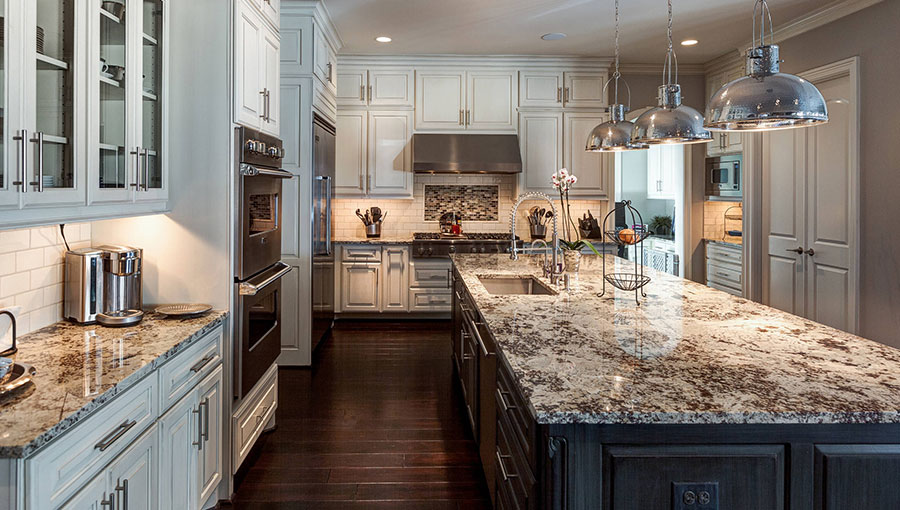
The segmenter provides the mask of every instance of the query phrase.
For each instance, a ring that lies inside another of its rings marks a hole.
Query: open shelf
[[[111,144],[99,143],[98,146],[100,150],[104,151],[117,152],[120,150],[124,150],[124,147]]]
[[[68,63],[40,53],[36,53],[37,66],[38,70],[68,70]]]
[[[156,46],[158,45],[158,40],[150,35],[146,33],[142,33],[142,37],[145,45]]]
[[[122,88],[122,84],[119,82],[110,78],[100,75],[99,78],[100,82],[117,88]]]
[[[142,91],[142,97],[147,100],[153,101],[157,101],[159,97],[155,94],[151,92],[147,91]]]
[[[68,144],[68,139],[65,137],[47,134],[44,134],[43,136],[45,144],[46,143],[62,144],[63,145]]]

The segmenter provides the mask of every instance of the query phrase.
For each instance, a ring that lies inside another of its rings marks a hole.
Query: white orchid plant
[[[551,181],[552,187],[560,194],[560,205],[562,214],[564,238],[559,240],[565,249],[574,250],[580,250],[586,247],[598,255],[600,255],[592,243],[582,240],[578,229],[573,222],[570,209],[569,190],[577,183],[578,179],[576,175],[569,173],[568,168],[561,168],[558,172],[554,172],[551,176]],[[574,232],[574,241],[573,239],[572,232]]]

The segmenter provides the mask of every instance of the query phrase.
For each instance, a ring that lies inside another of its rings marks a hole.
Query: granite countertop
[[[148,314],[139,325],[127,328],[108,328],[97,325],[82,326],[67,322],[60,322],[23,336],[18,341],[17,361],[31,365],[37,370],[33,381],[9,394],[0,396],[0,458],[24,458],[70,428],[97,408],[134,384],[224,321],[227,312],[215,311],[200,317],[188,319],[167,319],[158,314]]]
[[[606,263],[609,271],[631,272],[634,264],[616,257],[584,256],[580,276],[572,281],[572,290],[553,296],[489,295],[477,275],[516,274],[541,275],[536,256],[525,256],[514,262],[504,255],[453,255],[453,261],[533,409],[539,423],[671,424],[818,423],[900,423],[900,351],[823,325],[689,281],[649,269],[644,273],[652,278],[638,307],[633,294],[607,286],[607,296],[598,298],[602,283],[600,263]]]
[[[379,245],[390,244],[408,244],[412,243],[412,235],[383,235],[377,238],[357,237],[338,238],[332,241],[335,244],[375,244]]]

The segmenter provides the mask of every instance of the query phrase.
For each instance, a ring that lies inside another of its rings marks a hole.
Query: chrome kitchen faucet
[[[518,207],[524,200],[537,199],[546,200],[550,205],[553,214],[552,247],[552,259],[550,267],[547,267],[546,263],[543,264],[544,275],[550,277],[551,283],[555,285],[561,272],[558,266],[558,261],[559,243],[557,222],[558,214],[552,199],[544,193],[540,192],[527,192],[522,194],[518,197],[510,215],[510,225],[511,239],[510,260],[518,260],[518,250],[516,240],[516,231],[515,226]]]

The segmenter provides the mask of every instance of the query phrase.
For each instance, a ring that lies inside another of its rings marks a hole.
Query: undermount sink
[[[486,275],[477,277],[489,293],[495,295],[554,295],[558,293],[536,278],[531,276],[513,276]]]

